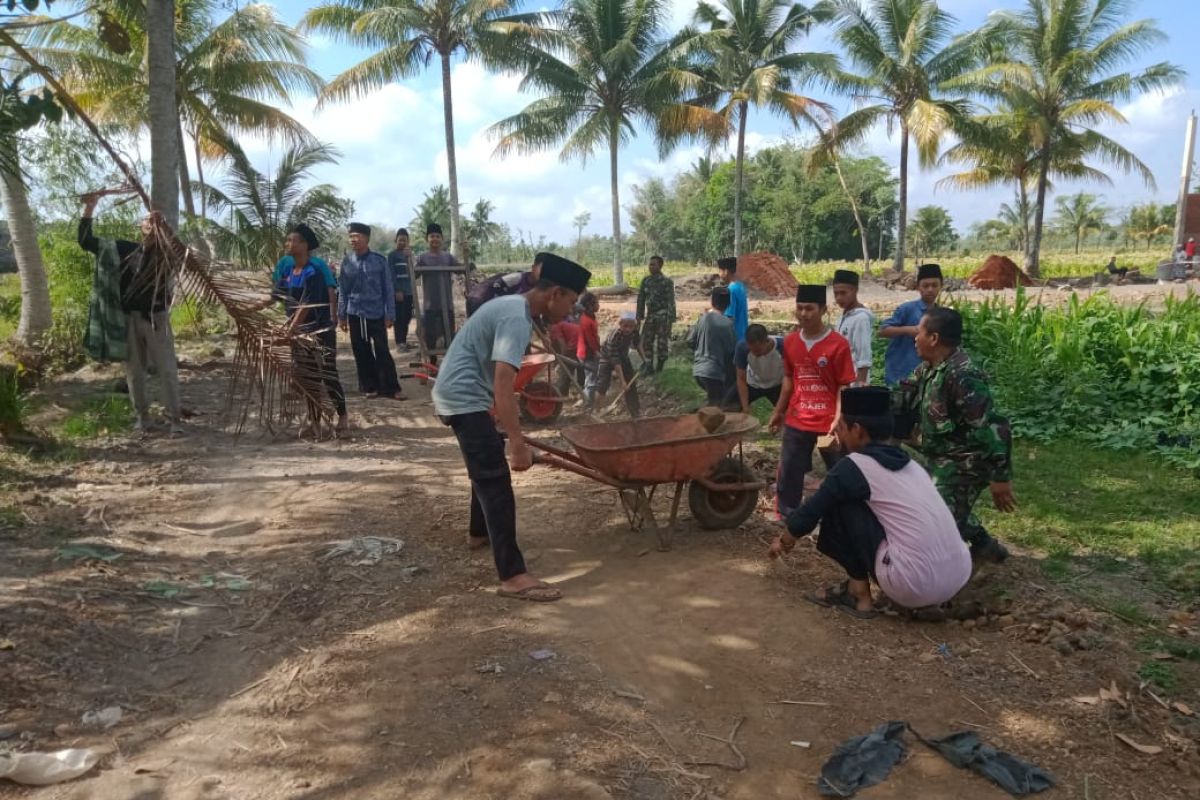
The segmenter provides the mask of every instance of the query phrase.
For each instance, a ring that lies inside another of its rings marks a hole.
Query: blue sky
[[[496,204],[495,219],[536,238],[542,234],[561,242],[573,239],[572,219],[583,210],[592,213],[588,233],[610,233],[609,177],[606,153],[586,164],[559,161],[556,153],[492,158],[494,144],[485,131],[491,123],[524,107],[534,97],[519,93],[517,76],[489,74],[475,64],[458,61],[452,69],[461,201],[467,209],[481,196]],[[320,138],[337,146],[344,155],[340,164],[319,171],[318,178],[340,186],[344,195],[355,201],[359,218],[391,225],[406,224],[425,190],[447,179],[439,76],[436,64],[426,74],[388,87],[361,101],[315,109],[314,97],[295,97],[292,111]],[[1182,87],[1165,95],[1147,95],[1121,107],[1130,124],[1104,131],[1136,153],[1155,173],[1157,190],[1148,189],[1139,179],[1113,174],[1113,186],[1063,184],[1058,190],[1069,193],[1082,189],[1098,194],[1115,213],[1144,200],[1172,201],[1177,191],[1185,123],[1189,110],[1200,106],[1200,70],[1193,55],[1200,24],[1200,3],[1181,0],[1145,0],[1134,7],[1134,16],[1157,18],[1170,40],[1139,60],[1144,64],[1167,60],[1190,71]],[[943,173],[914,171],[910,179],[910,205],[938,204],[949,208],[961,232],[972,222],[990,218],[1009,193],[1004,190],[968,193],[934,189]],[[660,160],[650,137],[644,134],[620,153],[621,204],[627,211],[633,200],[631,187],[652,177],[667,177],[687,169],[704,151],[699,147],[682,147]],[[312,36],[310,64],[327,79],[365,57],[365,53]],[[979,24],[992,9],[1019,7],[1019,0],[943,0],[941,6],[958,17],[964,28]],[[752,150],[794,136],[784,123],[763,113],[751,116],[747,143]],[[869,139],[863,150],[897,164],[898,145],[881,127]],[[275,4],[284,20],[294,24],[313,3],[285,0]],[[247,149],[260,167],[268,167],[279,151],[262,142],[246,142]],[[677,29],[689,18],[694,2],[672,0],[672,27]],[[839,52],[825,30],[810,37],[807,49]],[[843,112],[850,108],[847,99],[817,94]]]

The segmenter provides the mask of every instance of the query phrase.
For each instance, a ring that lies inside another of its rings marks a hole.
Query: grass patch
[[[1179,686],[1179,678],[1171,664],[1159,661],[1147,661],[1142,664],[1138,671],[1138,677],[1166,692],[1172,692]]]
[[[121,395],[111,395],[104,398],[90,401],[81,409],[72,413],[61,423],[60,432],[64,438],[76,440],[127,432],[132,426],[132,406],[128,397]]]
[[[1084,568],[1107,574],[1127,570],[1132,558],[1149,566],[1157,578],[1184,592],[1200,593],[1200,483],[1188,471],[1172,466],[1152,455],[1101,449],[1066,438],[1045,446],[1021,440],[1016,447],[1016,489],[1021,507],[1015,515],[999,514],[990,507],[985,493],[977,509],[990,530],[1004,540],[1049,554],[1044,566],[1050,574],[1064,577],[1071,558],[1085,558]]]

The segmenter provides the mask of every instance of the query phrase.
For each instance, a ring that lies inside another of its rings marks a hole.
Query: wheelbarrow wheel
[[[535,381],[526,385],[519,397],[519,408],[522,421],[527,423],[538,424],[549,424],[557,420],[562,410],[562,401],[558,399],[557,391],[550,383],[543,381]]]
[[[757,506],[759,494],[757,490],[724,491],[713,491],[696,481],[692,481],[689,487],[688,502],[693,516],[703,529],[713,530],[738,528],[751,515]],[[737,459],[728,456],[718,463],[708,478],[715,483],[750,483],[756,480],[754,473]]]

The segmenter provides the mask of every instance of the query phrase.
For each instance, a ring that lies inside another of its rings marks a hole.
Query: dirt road
[[[979,595],[993,610],[963,623],[919,624],[886,617],[864,623],[803,602],[803,592],[837,576],[806,543],[782,566],[763,559],[771,528],[755,518],[740,532],[702,532],[685,524],[672,553],[657,553],[649,537],[629,532],[612,489],[539,467],[516,479],[521,537],[533,570],[561,586],[567,598],[549,606],[498,600],[490,558],[465,551],[466,480],[452,436],[433,417],[425,391],[410,386],[409,402],[352,400],[353,438],[317,444],[227,434],[218,423],[225,366],[184,371],[185,395],[200,413],[187,438],[102,441],[78,464],[27,463],[23,473],[6,476],[22,512],[0,527],[0,640],[0,719],[19,749],[102,748],[106,756],[89,776],[55,787],[22,790],[0,780],[0,797],[141,800],[408,798],[412,800],[815,798],[819,768],[839,742],[893,719],[907,720],[926,736],[964,729],[1053,771],[1061,784],[1054,797],[1195,797],[1200,790],[1194,744],[1148,757],[1114,740],[1114,730],[1155,745],[1182,723],[1130,683],[1131,652],[1111,620],[1094,620],[1095,646],[1064,655],[1031,635],[1076,609],[1035,570],[1023,559],[980,580]],[[953,767],[911,740],[910,757],[864,798],[999,798],[1007,795],[983,779]],[[397,537],[405,547],[374,565],[323,557],[333,542],[357,536]],[[1112,681],[1131,693],[1125,706],[1074,702]],[[120,705],[122,720],[105,732],[81,724],[84,712]],[[84,541],[101,550],[87,558],[69,547]]]

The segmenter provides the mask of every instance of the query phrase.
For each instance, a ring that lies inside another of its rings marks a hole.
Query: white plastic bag
[[[0,777],[24,785],[48,785],[68,781],[83,775],[96,765],[100,755],[91,749],[66,749],[51,753],[34,752],[24,753],[0,753]]]

